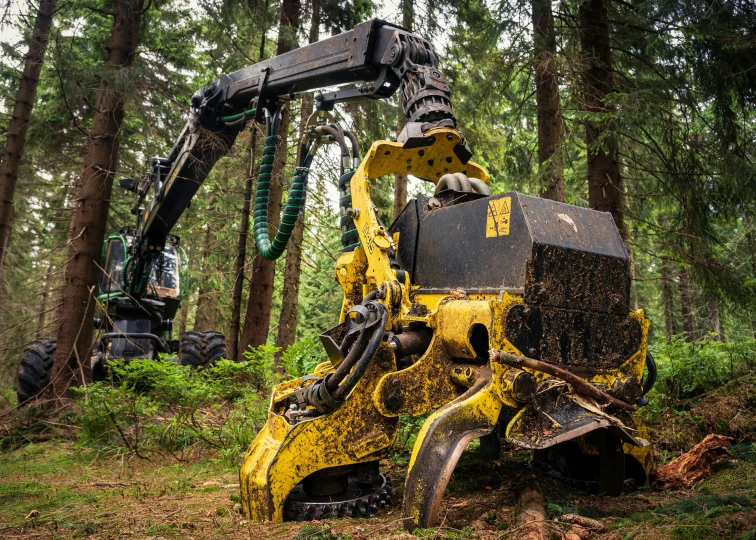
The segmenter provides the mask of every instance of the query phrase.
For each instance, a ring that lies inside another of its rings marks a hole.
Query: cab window
[[[163,297],[178,298],[180,293],[179,264],[177,251],[174,246],[167,245],[160,256],[154,260],[151,272],[150,289],[159,297]]]
[[[119,238],[111,238],[108,243],[105,262],[103,268],[104,271],[100,285],[100,293],[105,294],[109,293],[120,292],[123,286],[123,274],[125,263],[125,251],[123,241]]]

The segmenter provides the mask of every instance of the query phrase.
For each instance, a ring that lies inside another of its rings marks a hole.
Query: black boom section
[[[397,26],[377,19],[356,25],[353,30],[300,48],[219,77],[192,97],[191,116],[166,158],[156,159],[147,183],[140,181],[138,188],[132,180],[122,186],[138,193],[138,200],[133,210],[138,216],[139,224],[128,272],[128,292],[139,297],[145,294],[151,261],[164,247],[166,235],[170,232],[217,161],[227,154],[247,119],[262,122],[277,111],[288,96],[320,88],[358,82],[355,86],[317,95],[317,109],[328,110],[337,102],[366,98],[378,99],[389,97],[399,90],[403,109],[408,121],[406,132],[408,138],[436,126],[454,127],[456,123],[450,101],[450,89],[440,70],[430,42]],[[151,188],[154,195],[145,210],[140,208]],[[469,158],[470,150],[465,144],[456,151]]]

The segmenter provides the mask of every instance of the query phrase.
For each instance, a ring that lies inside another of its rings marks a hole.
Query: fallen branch
[[[132,482],[127,483],[125,482],[90,482],[92,483],[74,484],[78,487],[126,487],[137,484]]]
[[[546,373],[564,381],[571,385],[577,393],[608,403],[626,411],[636,411],[637,407],[620,400],[598,389],[585,380],[568,371],[545,362],[493,349],[489,352],[491,361],[502,363],[506,365],[520,369],[525,368]]]

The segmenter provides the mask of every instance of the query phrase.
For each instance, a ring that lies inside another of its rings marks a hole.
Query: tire
[[[193,367],[203,367],[212,363],[221,358],[225,357],[227,353],[225,337],[222,333],[216,331],[209,330],[205,331],[190,331],[185,333],[181,338],[179,345],[179,365],[187,365]]]
[[[50,381],[56,349],[56,341],[48,338],[40,338],[30,343],[23,352],[18,368],[16,389],[18,404],[22,405],[38,396]]]

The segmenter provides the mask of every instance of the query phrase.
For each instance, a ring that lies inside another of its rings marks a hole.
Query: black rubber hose
[[[367,319],[361,324],[362,328],[358,336],[350,345],[346,344],[347,338],[345,338],[340,348],[342,353],[346,355],[344,359],[339,365],[336,371],[329,377],[327,387],[329,392],[334,390],[351,369],[353,365],[363,353],[368,339],[371,334],[367,330],[377,322],[375,321],[371,322]],[[361,302],[363,306],[377,297],[379,291],[375,290],[367,294]],[[348,351],[344,350],[345,345],[349,347]]]
[[[657,366],[655,361],[649,350],[647,351],[646,358],[646,366],[648,369],[648,375],[643,382],[643,386],[642,395],[646,395],[653,387],[657,379]]]
[[[378,349],[383,338],[388,318],[388,312],[382,304],[375,302],[374,306],[380,306],[381,316],[379,325],[375,329],[365,350],[357,363],[349,374],[344,380],[332,393],[333,398],[337,400],[344,400],[364,374]]]
[[[333,392],[339,385],[362,355],[368,343],[371,333],[363,329],[350,349],[347,355],[339,365],[334,373],[328,378],[327,385],[328,392]]]
[[[342,153],[342,157],[350,157],[349,150],[343,135],[336,129],[330,126],[320,126],[315,130],[326,134],[332,136],[339,145],[341,149]]]
[[[357,137],[350,131],[344,131],[344,134],[350,141],[352,149],[352,159],[360,159],[360,152]]]

